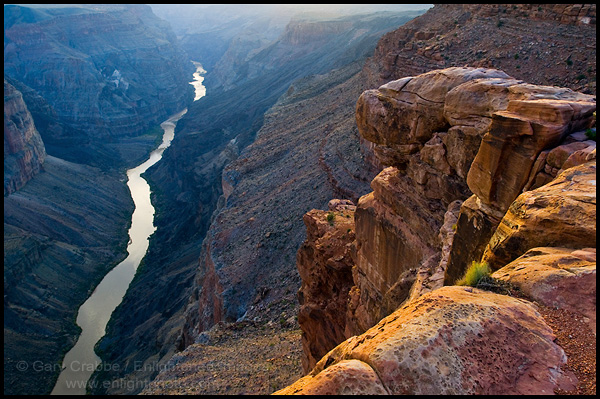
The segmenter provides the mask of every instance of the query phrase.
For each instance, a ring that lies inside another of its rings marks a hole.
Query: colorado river
[[[164,131],[162,144],[151,153],[149,159],[140,165],[127,171],[128,184],[135,206],[129,233],[128,256],[107,274],[88,299],[80,308],[76,320],[82,331],[76,344],[65,356],[59,377],[51,394],[86,394],[86,383],[102,360],[94,353],[94,345],[105,335],[105,329],[113,311],[121,302],[140,262],[147,252],[150,236],[156,229],[153,223],[154,209],[150,200],[150,186],[141,176],[145,171],[160,160],[165,149],[169,147],[173,138],[176,124],[187,111],[185,109],[173,115],[160,125]],[[199,63],[194,63],[197,68],[192,84],[195,89],[195,101],[205,94],[201,73],[205,72]]]

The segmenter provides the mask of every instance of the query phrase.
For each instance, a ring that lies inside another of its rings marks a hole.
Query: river
[[[76,321],[82,331],[75,346],[64,356],[62,370],[51,394],[71,394],[78,395],[85,394],[87,382],[97,367],[101,364],[101,360],[94,351],[94,345],[105,335],[105,329],[113,311],[121,302],[140,262],[147,252],[150,236],[156,229],[153,222],[154,210],[150,200],[150,186],[141,176],[145,171],[160,160],[165,149],[169,147],[173,138],[176,124],[187,111],[187,108],[170,117],[160,125],[164,132],[162,142],[158,148],[153,151],[145,162],[127,171],[128,184],[135,207],[129,232],[128,256],[107,274],[84,304],[80,307]],[[195,101],[204,96],[206,92],[202,82],[204,78],[202,74],[206,72],[199,63],[193,62],[197,69],[192,82],[195,90]],[[111,365],[102,365],[103,368]]]

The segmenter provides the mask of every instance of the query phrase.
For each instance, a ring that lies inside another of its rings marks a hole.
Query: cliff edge
[[[278,393],[352,393],[438,394],[549,393],[555,390],[574,391],[579,379],[566,365],[566,356],[544,319],[540,319],[530,301],[576,313],[587,330],[595,333],[595,204],[596,143],[584,134],[595,122],[595,98],[563,88],[526,84],[499,71],[481,68],[448,68],[390,82],[376,90],[364,91],[357,103],[357,122],[361,136],[374,144],[373,151],[385,168],[371,183],[373,192],[360,198],[353,214],[354,223],[344,220],[344,229],[354,233],[341,242],[336,235],[336,216],[328,229],[323,211],[310,211],[305,217],[308,238],[298,254],[298,268],[303,281],[299,296],[301,305],[299,322],[303,331],[304,369],[311,374]],[[520,299],[470,288],[451,287],[473,261],[487,262],[501,280],[511,281],[526,294]],[[534,356],[540,356],[551,363],[538,369]],[[502,382],[495,378],[493,368],[507,371]],[[346,278],[332,278],[332,270],[346,270]],[[326,281],[328,290],[311,290],[319,281]],[[356,249],[344,255],[335,253],[335,248]],[[527,259],[543,256],[544,267]],[[517,340],[501,338],[518,329]],[[539,330],[532,342],[526,334]],[[495,365],[486,374],[490,358]],[[361,383],[347,385],[349,377]],[[531,320],[522,315],[533,311]],[[535,352],[524,347],[529,345],[536,346]],[[334,349],[330,341],[341,341]],[[351,270],[353,284],[347,281]]]

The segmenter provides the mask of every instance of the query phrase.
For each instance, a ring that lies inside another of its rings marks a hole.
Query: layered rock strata
[[[297,253],[297,263],[308,266],[299,270],[303,283],[298,293],[300,306],[297,320],[303,327],[303,336],[302,340],[304,355],[302,361],[304,370],[313,365],[334,346],[345,340],[347,293],[353,285],[352,271],[355,233],[354,232],[354,209],[344,209],[325,211],[314,210],[304,215],[304,222],[307,227],[307,239]]]
[[[4,73],[20,81],[40,94],[55,111],[59,121],[69,128],[85,135],[71,143],[64,138],[65,131],[47,132],[55,140],[61,140],[63,146],[70,146],[71,151],[60,155],[70,161],[99,165],[102,157],[96,154],[106,142],[124,137],[139,136],[171,114],[185,107],[193,97],[193,90],[189,84],[194,67],[180,48],[168,24],[155,16],[148,5],[107,5],[62,7],[5,5]],[[89,148],[90,153],[83,152]]]
[[[4,79],[4,195],[6,196],[16,191],[24,185],[36,174],[42,170],[46,154],[44,144],[37,130],[32,118],[20,92]]]

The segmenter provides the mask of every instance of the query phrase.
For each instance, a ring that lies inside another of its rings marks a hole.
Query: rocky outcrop
[[[357,249],[357,267],[369,282],[372,302],[383,304],[385,300],[376,299],[378,295],[385,296],[394,284],[406,287],[381,315],[371,309],[375,321],[390,312],[406,298],[417,270],[425,264],[435,263],[432,259],[439,251],[438,235],[445,210],[452,200],[465,200],[471,191],[477,196],[465,202],[457,223],[457,233],[447,257],[446,284],[461,274],[470,260],[478,260],[504,212],[527,184],[536,159],[541,152],[557,146],[570,134],[591,126],[595,102],[592,97],[561,88],[531,85],[515,80],[501,71],[469,68],[448,68],[390,82],[375,90],[364,91],[357,103],[357,122],[361,136],[375,144],[374,152],[382,164],[389,166],[372,181],[373,193],[360,199],[356,213]],[[582,141],[577,148],[591,153],[595,143]]]
[[[594,333],[596,332],[596,248],[573,249],[558,247],[540,247],[530,249],[524,254],[492,274],[492,277],[508,282],[517,287],[528,297],[549,307],[563,309],[582,315],[587,324]]]
[[[533,248],[543,246],[557,246],[577,249],[596,246],[596,160],[568,169],[550,183],[537,189],[523,193],[513,202],[498,226],[485,250],[481,260],[487,262],[493,270],[497,270]]]
[[[347,295],[353,285],[352,270],[354,259],[353,255],[355,234],[354,229],[354,206],[339,204],[337,208],[334,203],[330,212],[314,210],[304,215],[304,222],[307,228],[307,238],[297,253],[297,267],[303,282],[298,294],[300,306],[298,314],[298,323],[303,326],[303,335],[302,342],[304,354],[302,362],[305,371],[309,370],[333,347],[345,340]]]
[[[37,130],[32,118],[20,92],[4,79],[4,196],[11,194],[27,183],[33,176],[41,171],[46,155],[44,144]]]
[[[365,91],[357,102],[357,122],[361,136],[375,144],[374,153],[383,165],[390,165],[377,175],[371,184],[373,192],[360,198],[354,214],[356,237],[355,266],[352,273],[354,285],[348,292],[345,326],[346,338],[364,332],[403,303],[455,281],[473,260],[489,262],[494,270],[501,267],[534,246],[559,245],[560,241],[573,248],[595,247],[595,186],[591,183],[595,176],[595,161],[568,169],[553,182],[533,191],[521,193],[535,174],[532,168],[541,152],[557,154],[549,159],[562,167],[576,150],[587,155],[575,158],[584,161],[595,156],[595,141],[577,141],[584,133],[575,133],[592,125],[595,102],[591,97],[560,88],[525,84],[508,76],[501,71],[469,68],[451,68],[387,83],[378,89]],[[333,317],[324,317],[318,320],[299,320],[302,329],[325,331],[314,326],[317,321],[326,327]],[[516,119],[531,129],[521,135],[508,118]],[[304,261],[298,268],[310,269]],[[306,245],[312,245],[310,233]]]
[[[83,151],[88,147],[98,152],[105,142],[127,136],[139,136],[171,114],[185,107],[193,97],[193,90],[189,84],[194,68],[178,45],[169,25],[152,14],[150,7],[143,5],[111,5],[91,7],[78,6],[51,8],[4,5],[5,17],[4,70],[5,74],[23,83],[39,93],[55,111],[59,120],[71,129],[85,133],[87,141],[71,143],[70,161],[98,164]],[[60,140],[64,132],[55,131],[53,139]]]
[[[301,394],[327,392],[340,392],[343,379],[353,375],[352,392],[384,392],[392,394],[435,395],[454,394],[552,394],[555,388],[572,389],[577,382],[576,376],[565,369],[566,358],[563,350],[554,341],[555,335],[529,302],[476,289],[454,286],[441,288],[407,303],[361,335],[349,338],[326,355],[307,376],[277,393],[282,394]]]

